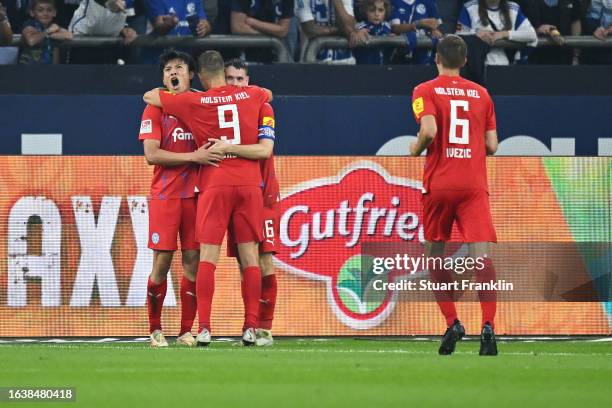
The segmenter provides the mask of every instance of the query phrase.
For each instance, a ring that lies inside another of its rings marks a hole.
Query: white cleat
[[[150,346],[154,348],[161,347],[168,347],[168,343],[165,338],[161,330],[155,330],[154,332],[150,334]]]
[[[274,341],[273,338],[271,330],[261,329],[257,329],[256,332],[256,345],[262,347],[272,346]]]
[[[254,346],[256,343],[256,336],[255,329],[251,328],[248,328],[243,332],[242,341],[243,346]]]
[[[196,345],[199,347],[206,347],[210,345],[211,341],[211,335],[208,329],[204,328],[197,336],[195,340],[196,340]]]
[[[196,344],[196,340],[192,334],[191,332],[187,332],[182,335],[178,337],[177,336],[176,343],[178,345],[190,347],[194,346]]]

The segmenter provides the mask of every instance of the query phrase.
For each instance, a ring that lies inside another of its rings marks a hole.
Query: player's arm
[[[144,94],[143,99],[146,104],[154,106],[160,108],[162,107],[160,96],[160,91],[159,87],[149,91]]]
[[[494,155],[496,152],[498,148],[498,140],[497,131],[495,130],[490,130],[485,132],[485,143],[486,151],[487,155]]]
[[[409,153],[413,156],[419,156],[433,141],[437,133],[436,114],[436,109],[431,96],[431,90],[425,86],[419,85],[414,89],[412,106],[415,119],[420,126],[417,136],[417,141],[411,144]]]
[[[149,165],[159,165],[165,167],[170,167],[179,166],[187,164],[193,164],[210,165],[218,167],[218,163],[223,159],[223,156],[217,152],[207,150],[205,145],[196,151],[192,152],[181,153],[173,152],[161,149],[159,140],[147,139],[143,141],[145,157]]]
[[[421,125],[420,129],[417,135],[417,141],[411,145],[410,152],[411,156],[420,156],[423,151],[432,143],[436,135],[437,131],[437,126],[435,118],[433,115],[426,115],[420,118]]]
[[[496,118],[494,105],[493,101],[487,91],[486,95],[488,100],[488,105],[486,122],[485,141],[485,147],[487,155],[493,155],[496,153],[498,146],[498,138],[496,128]]]
[[[272,155],[274,143],[272,140],[266,139],[260,139],[257,144],[245,145],[237,145],[231,144],[226,141],[212,138],[208,140],[214,144],[210,149],[211,151],[234,155],[247,159],[254,160],[264,160],[268,158]]]

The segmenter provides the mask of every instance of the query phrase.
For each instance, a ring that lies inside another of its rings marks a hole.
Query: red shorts
[[[270,253],[275,254],[279,252],[280,216],[280,203],[275,203],[270,207],[264,206],[263,211],[264,228],[263,229],[263,239],[259,244],[259,254]],[[227,257],[238,257],[237,245],[232,232],[232,227],[231,224],[228,231],[227,248]]]
[[[197,241],[204,244],[221,245],[226,232],[231,223],[233,235],[237,243],[258,242],[262,241],[263,215],[263,201],[260,186],[220,186],[207,188],[199,194],[196,224],[196,237]]]
[[[190,198],[162,199],[149,199],[149,235],[148,248],[155,250],[164,250],[173,251],[177,249],[177,235],[180,237],[182,250],[187,250],[198,249],[199,245],[196,240],[195,229],[196,210],[197,206],[195,197]]]
[[[445,242],[450,240],[453,223],[456,222],[459,231],[463,236],[463,242],[496,242],[497,240],[490,209],[488,192],[481,190],[434,190],[422,195],[423,204],[424,230],[425,240],[432,242]]]

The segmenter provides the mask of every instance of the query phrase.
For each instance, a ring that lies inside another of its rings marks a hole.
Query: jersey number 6
[[[237,105],[233,104],[225,105],[218,106],[218,113],[219,129],[233,128],[233,136],[230,140],[229,136],[220,136],[220,140],[225,140],[232,144],[240,144],[241,140],[240,132],[239,119],[238,114]],[[229,121],[226,120],[226,112],[231,112],[231,120]]]
[[[449,137],[449,142],[457,144],[469,144],[469,119],[460,119],[457,117],[458,109],[461,108],[465,112],[469,111],[469,105],[468,101],[462,100],[450,100],[450,112],[451,110]],[[457,138],[457,129],[459,126],[461,129],[461,136]]]

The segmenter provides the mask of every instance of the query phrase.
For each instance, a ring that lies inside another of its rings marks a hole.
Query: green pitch
[[[0,386],[52,386],[76,388],[77,401],[72,403],[0,404],[4,406],[129,407],[276,407],[393,407],[477,406],[522,408],[529,407],[595,407],[612,406],[612,343],[576,341],[517,343],[499,343],[500,356],[496,357],[478,357],[478,343],[474,341],[459,342],[455,356],[437,356],[437,342],[421,341],[332,339],[323,341],[278,340],[272,349],[241,348],[228,342],[213,343],[209,349],[186,349],[172,346],[166,349],[151,349],[145,343],[127,343],[60,345],[0,345]]]

